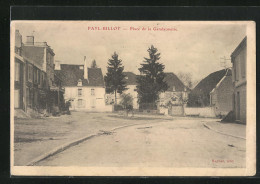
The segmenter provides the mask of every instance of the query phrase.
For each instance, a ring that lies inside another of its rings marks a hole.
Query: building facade
[[[123,72],[123,73],[125,76],[124,80],[126,83],[126,90],[122,92],[125,94],[130,94],[133,99],[133,109],[137,109],[139,108],[138,99],[138,95],[136,85],[137,87],[137,80],[136,82],[137,75],[132,72]],[[109,94],[106,94],[106,104],[114,104],[115,100],[115,94],[113,93]],[[120,103],[121,99],[121,96],[118,92],[117,94],[117,103]]]
[[[88,68],[87,62],[85,58],[84,65],[77,65],[61,64],[57,61],[55,64],[55,74],[63,80],[62,85],[65,89],[64,98],[66,102],[69,102],[70,106],[70,110],[84,111],[103,112],[107,112],[105,111],[112,112],[112,105],[106,104],[105,101],[105,89],[102,71],[101,68]]]
[[[232,79],[234,88],[233,97],[233,109],[235,117],[235,120],[244,123],[246,123],[246,93],[247,83],[246,85],[247,79],[246,73],[247,63],[247,37],[245,37],[233,52],[231,55],[232,69]]]
[[[233,109],[232,102],[233,89],[232,78],[232,73],[231,69],[227,69],[226,72],[225,76],[220,80],[216,86],[210,93],[210,106],[213,107],[215,112],[216,116],[224,116],[228,114]]]
[[[130,94],[132,96],[133,100],[133,107],[134,109],[138,109],[139,108],[138,99],[138,95],[136,85],[137,87],[136,77],[137,77],[134,73],[130,72],[123,72],[124,76],[125,74],[125,79],[124,79],[125,81],[127,86],[126,87],[127,89],[123,92],[126,94]]]
[[[25,62],[22,56],[22,36],[19,32],[19,30],[16,30],[15,33],[15,55],[14,74],[14,108],[16,109],[20,109],[25,110],[26,108],[26,102],[25,95],[26,97],[25,90]]]
[[[173,105],[181,105],[186,103],[188,98],[188,89],[177,76],[173,73],[166,73],[165,80],[169,87],[165,92],[159,94],[159,104],[160,106],[169,104],[169,103]]]
[[[61,85],[60,79],[54,77],[54,63],[53,65],[54,55],[55,55],[52,49],[48,46],[46,42],[40,43],[34,41],[34,36],[27,36],[27,39],[25,43],[22,42],[22,37],[18,30],[16,30],[15,43],[15,88],[14,92],[15,100],[14,99],[15,106],[15,110],[19,108],[30,114],[32,111],[37,112],[42,112],[46,110],[47,112],[51,112],[54,106],[63,104],[62,100],[63,92]]]

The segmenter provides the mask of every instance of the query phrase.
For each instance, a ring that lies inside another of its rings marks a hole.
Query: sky
[[[12,23],[12,28],[18,29],[23,37],[23,42],[26,42],[26,36],[34,35],[35,42],[47,42],[55,52],[55,59],[65,64],[84,64],[84,56],[86,56],[89,67],[95,58],[98,66],[102,68],[103,75],[105,75],[107,63],[114,52],[117,52],[124,66],[124,71],[129,71],[139,75],[138,69],[140,65],[148,55],[147,49],[153,44],[161,55],[159,62],[165,64],[165,72],[172,72],[176,74],[180,72],[191,74],[193,81],[201,80],[211,73],[223,69],[223,65],[221,65],[221,58],[225,57],[229,59],[231,54],[246,35],[246,22],[212,22],[170,21],[17,21]],[[231,60],[226,60],[227,66],[231,66]],[[167,31],[158,30],[158,28],[171,29]],[[114,30],[103,30],[104,26],[107,29],[116,29]],[[140,28],[140,30],[135,29]]]

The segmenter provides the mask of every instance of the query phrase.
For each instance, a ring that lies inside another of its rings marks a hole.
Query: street
[[[145,116],[140,115],[133,117],[125,117],[124,115],[115,113],[104,113],[78,112],[74,111],[71,115],[63,115],[59,117],[49,117],[37,119],[31,118],[19,119],[15,119],[14,124],[14,164],[18,166],[22,166],[26,165],[37,158],[49,152],[54,149],[63,145],[69,142],[93,135],[103,131],[108,131],[114,128],[124,126],[130,126],[136,124],[143,124],[157,122],[168,121],[174,118],[170,117],[166,117],[157,115],[153,115]]]
[[[171,120],[152,123],[146,122],[142,125],[134,125],[112,131],[106,131],[96,136],[66,150],[37,163],[36,165],[47,166],[88,166],[93,167],[97,166],[118,167],[129,167],[133,166],[138,167],[206,167],[228,168],[245,167],[246,145],[246,140],[218,133],[204,126],[204,123],[214,121],[214,119],[199,118],[175,117]]]

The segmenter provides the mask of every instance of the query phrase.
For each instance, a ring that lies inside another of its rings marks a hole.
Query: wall
[[[242,86],[236,88],[234,93],[235,95],[235,100],[236,98],[235,105],[235,114],[236,120],[243,122],[241,123],[246,123],[246,85],[242,85]],[[237,106],[239,106],[238,101],[238,93],[241,95],[239,95],[240,97],[240,107]]]
[[[22,49],[23,56],[24,56],[29,59],[29,62],[36,66],[40,69],[46,72],[46,69],[42,66],[44,66],[44,49],[46,48],[42,47],[27,46],[23,46]]]
[[[225,76],[214,90],[213,94],[212,92],[211,95],[211,104],[215,109],[216,115],[227,115],[232,109],[232,103],[233,91],[234,91],[232,83],[232,76]]]
[[[246,123],[246,87],[247,89],[246,80],[246,72],[247,54],[247,50],[246,39],[244,39],[231,56],[232,64],[233,62],[232,71],[234,76],[233,78],[234,92],[233,97],[234,103],[233,101],[235,116],[237,121],[239,121],[243,123]],[[238,92],[240,95],[240,99],[238,96]],[[238,99],[238,97],[239,98],[239,102]]]
[[[82,86],[84,87],[65,87],[65,93],[64,95],[65,101],[72,100],[73,100],[71,103],[71,110],[80,110],[99,111],[112,111],[112,105],[105,105],[105,88],[101,87],[88,87]],[[78,90],[79,88],[82,89],[82,94],[80,97],[78,94]],[[82,101],[82,105],[80,106],[79,107],[78,100],[81,99]],[[94,89],[94,94],[96,95],[91,95],[91,89]]]
[[[129,93],[133,98],[133,107],[134,109],[138,109],[139,108],[138,99],[138,94],[136,90],[136,85],[127,85],[127,88],[129,88],[122,93],[128,94]],[[112,103],[110,104],[114,103],[115,99],[115,94],[106,94],[107,103],[109,104]],[[121,96],[120,98],[121,95],[118,92],[117,94],[117,104],[119,104],[121,100]]]
[[[160,107],[162,105],[167,105],[169,101],[170,102],[172,102],[170,103],[177,105],[183,104],[183,95],[188,94],[185,92],[179,92],[165,91],[167,92],[160,93],[159,98],[160,102],[159,103]]]
[[[172,106],[170,110],[169,108],[169,114],[175,116],[173,115],[180,116],[184,115],[184,107],[181,105],[177,105],[179,106]]]
[[[53,85],[54,79],[54,56],[50,50],[48,49],[50,48],[45,48],[45,50],[46,54],[43,55],[46,55],[46,63],[45,61],[46,66],[46,70],[48,85],[51,86]]]
[[[184,107],[184,115],[191,116],[209,117],[216,117],[216,115],[214,109],[215,108],[209,107],[196,108],[190,107]]]
[[[125,91],[123,92],[126,94],[130,93],[130,94],[133,98],[133,107],[134,109],[138,109],[139,108],[138,103],[138,94],[136,90],[136,85],[127,85],[127,88],[129,88]]]

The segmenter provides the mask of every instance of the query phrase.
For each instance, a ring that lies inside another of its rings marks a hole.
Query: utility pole
[[[221,59],[220,63],[221,67],[224,67],[222,68],[227,69],[228,68],[227,65],[227,61],[232,59],[228,59],[224,56],[225,57],[219,58]],[[222,62],[222,60],[223,60],[223,61]]]

